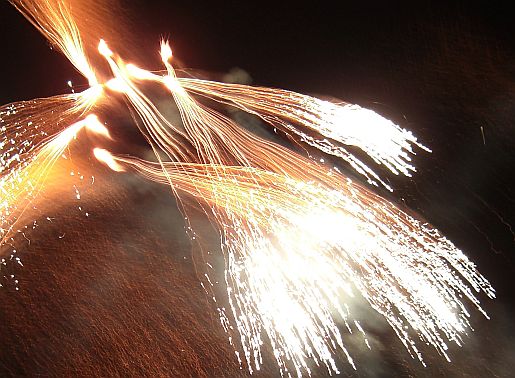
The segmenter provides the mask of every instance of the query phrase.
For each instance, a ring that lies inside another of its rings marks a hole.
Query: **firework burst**
[[[67,0],[11,1],[75,66],[87,78],[90,88],[81,93],[7,105],[0,109],[2,133],[1,152],[1,200],[2,241],[16,227],[16,212],[22,212],[37,194],[53,165],[81,129],[86,128],[109,138],[109,132],[91,112],[94,106],[115,97],[124,96],[137,126],[155,153],[157,164],[129,156],[118,156],[101,149],[94,149],[94,156],[115,171],[135,171],[148,179],[171,186],[187,219],[192,205],[202,210],[220,232],[220,247],[225,260],[225,297],[230,309],[217,304],[221,322],[228,332],[239,357],[242,350],[249,372],[261,368],[263,345],[269,343],[282,374],[309,375],[311,362],[325,366],[329,373],[339,372],[334,356],[344,352],[350,364],[354,364],[338,322],[365,334],[358,320],[352,317],[348,299],[359,294],[387,321],[412,355],[423,362],[417,340],[434,346],[447,359],[447,342],[462,343],[462,334],[470,328],[467,301],[482,312],[476,293],[482,291],[493,298],[494,290],[465,255],[430,225],[422,223],[337,170],[256,136],[231,119],[201,102],[199,96],[236,107],[259,117],[269,125],[296,137],[304,147],[341,158],[372,184],[380,183],[392,190],[377,173],[347,147],[358,147],[374,161],[395,174],[409,175],[415,170],[410,161],[415,148],[425,149],[412,134],[370,110],[346,103],[336,104],[285,90],[229,84],[179,77],[172,65],[173,55],[168,42],[161,42],[161,59],[166,71],[159,74],[129,64],[109,48],[107,41],[99,40],[97,55],[107,62],[112,76],[104,82],[98,80],[84,50],[81,34]],[[143,83],[152,83],[168,91],[180,114],[182,125],[173,125],[143,92]],[[199,267],[199,277],[208,294],[215,293],[210,275],[210,264]]]
[[[298,376],[309,370],[309,358],[325,365],[330,373],[338,371],[334,361],[334,352],[340,348],[353,366],[353,361],[345,346],[344,338],[337,327],[337,321],[343,321],[349,329],[363,330],[357,320],[353,320],[347,303],[356,291],[368,301],[371,307],[383,315],[410,352],[423,362],[414,335],[433,346],[447,358],[447,341],[462,345],[461,333],[470,328],[469,315],[462,298],[466,298],[484,313],[473,292],[484,291],[493,298],[495,292],[460,250],[428,225],[420,222],[358,184],[348,179],[336,190],[320,183],[309,183],[258,169],[198,164],[171,163],[153,164],[133,158],[112,156],[106,150],[95,150],[96,157],[119,169],[132,169],[154,181],[167,184],[171,181],[179,196],[186,194],[197,199],[209,209],[208,214],[218,226],[222,237],[222,250],[226,258],[226,282],[231,311],[249,366],[259,369],[261,362],[261,348],[266,338],[271,340],[279,366],[287,372],[288,362],[292,362]],[[221,310],[223,323],[230,323],[229,317]]]

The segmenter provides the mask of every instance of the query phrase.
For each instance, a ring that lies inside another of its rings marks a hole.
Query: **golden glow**
[[[115,78],[111,79],[105,83],[105,86],[111,90],[116,91],[114,92],[124,93],[128,91],[128,87],[124,81],[118,78]]]
[[[161,51],[160,53],[163,63],[166,64],[170,61],[173,55],[172,52],[172,50],[168,42],[163,40],[162,42],[161,40]]]
[[[97,116],[93,114],[90,114],[85,118],[84,123],[87,130],[98,135],[100,135],[108,139],[112,139],[108,130],[103,124],[99,121]]]
[[[101,39],[98,46],[98,50],[100,54],[107,58],[107,57],[111,57],[113,56],[113,52],[110,50],[105,41],[106,40]]]
[[[38,145],[26,144],[27,150],[21,147],[15,155],[11,155],[10,150],[4,149],[5,145],[2,142],[2,149],[4,153],[0,158],[2,169],[5,173],[0,176],[0,191],[2,195],[0,203],[0,219],[1,223],[0,234],[0,246],[6,240],[15,229],[18,220],[25,210],[43,188],[46,178],[58,159],[62,156],[65,150],[83,128],[87,129],[105,137],[110,137],[107,129],[98,121],[97,117],[91,114],[84,119],[76,122],[51,137],[46,139]],[[31,141],[28,137],[24,142]]]
[[[129,75],[133,78],[138,80],[142,80],[157,81],[161,80],[161,77],[150,72],[146,70],[142,69],[138,67],[133,64],[126,64],[126,69]]]
[[[120,172],[124,171],[123,167],[115,161],[111,154],[107,150],[99,148],[95,148],[93,151],[94,155],[97,159],[105,164],[111,169],[116,172]]]

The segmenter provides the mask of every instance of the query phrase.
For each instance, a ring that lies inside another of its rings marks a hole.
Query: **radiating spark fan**
[[[267,336],[272,342],[279,365],[284,369],[291,360],[299,376],[304,369],[309,372],[308,357],[325,364],[329,372],[338,371],[331,352],[339,348],[345,352],[349,361],[353,363],[337,325],[337,319],[362,331],[358,322],[351,323],[348,302],[356,289],[376,311],[383,315],[409,350],[423,361],[411,331],[435,347],[447,358],[447,340],[461,345],[461,333],[470,327],[466,308],[461,297],[467,298],[484,314],[467,281],[476,292],[482,290],[493,297],[494,293],[486,279],[479,274],[472,263],[451,243],[428,225],[419,222],[390,203],[348,179],[336,190],[321,183],[297,181],[284,175],[253,168],[181,163],[151,163],[129,157],[112,156],[106,150],[95,150],[96,156],[121,170],[133,169],[151,180],[165,184],[172,182],[179,196],[187,194],[206,204],[211,211],[207,213],[219,226],[222,237],[222,248],[227,260],[226,276],[227,292],[248,364],[259,369],[262,344]]]
[[[412,133],[403,129],[372,111],[353,104],[344,103],[336,104],[290,91],[244,85],[220,83],[190,78],[180,78],[180,84],[187,90],[226,103],[256,115],[273,126],[281,129],[287,133],[292,133],[300,137],[301,141],[326,153],[344,159],[358,172],[366,177],[369,183],[376,185],[376,179],[388,189],[393,190],[375,172],[357,157],[349,152],[345,146],[357,146],[365,152],[378,164],[382,164],[395,174],[401,173],[407,176],[416,169],[411,163],[409,154],[413,153],[412,144],[429,151],[426,147],[419,143]]]
[[[0,202],[0,245],[16,230],[15,226],[19,218],[40,191],[50,170],[63,153],[68,145],[84,127],[108,137],[109,133],[92,113],[81,120],[77,120],[91,105],[90,100],[93,93],[90,89],[80,94],[57,96],[50,98],[19,102],[0,107],[0,129],[1,133],[0,146],[0,192],[2,196]]]

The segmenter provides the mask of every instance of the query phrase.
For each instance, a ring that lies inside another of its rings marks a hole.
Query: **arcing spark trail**
[[[104,132],[100,123],[90,115],[78,123],[73,118],[84,117],[95,103],[123,94],[131,108],[136,124],[156,154],[157,164],[127,156],[115,156],[104,150],[95,149],[95,156],[116,171],[135,171],[154,181],[170,185],[187,217],[192,206],[202,209],[220,232],[220,246],[225,259],[226,298],[231,310],[219,307],[220,318],[237,350],[242,349],[250,372],[262,365],[261,349],[268,338],[282,374],[310,372],[311,362],[325,365],[329,373],[338,371],[334,356],[342,350],[353,363],[338,322],[363,332],[360,323],[352,318],[348,300],[356,291],[387,320],[412,355],[422,360],[416,338],[432,345],[447,358],[447,342],[462,343],[461,334],[470,328],[465,298],[484,313],[474,292],[482,291],[494,298],[494,290],[462,252],[430,226],[420,222],[339,172],[250,133],[231,119],[200,102],[197,94],[233,106],[258,116],[271,125],[298,136],[302,144],[344,159],[371,183],[385,182],[369,167],[345,147],[356,146],[394,173],[408,175],[414,170],[409,157],[413,145],[422,147],[411,133],[367,109],[348,104],[336,104],[288,91],[229,84],[179,77],[171,65],[172,51],[166,42],[161,43],[161,58],[167,72],[156,74],[127,63],[100,40],[98,51],[107,62],[113,78],[101,84],[89,64],[69,3],[63,0],[36,1],[12,1],[43,34],[60,48],[89,81],[90,89],[71,97],[58,97],[56,111],[48,113],[45,107],[29,106],[29,115],[14,122],[5,117],[10,134],[21,125],[27,133],[16,134],[12,145],[21,146],[33,136],[37,125],[45,135],[18,154],[23,164],[12,165],[11,150],[4,150],[2,185],[11,204],[1,214],[7,219],[12,206],[20,206],[21,198],[9,184],[20,171],[39,186],[53,163],[85,123],[94,119],[97,131]],[[154,83],[169,91],[180,113],[182,128],[171,123],[142,91],[142,82]],[[207,273],[200,277],[207,290],[214,292],[207,267],[199,267]]]

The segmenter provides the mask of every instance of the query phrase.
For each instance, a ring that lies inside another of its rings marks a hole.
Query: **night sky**
[[[482,320],[480,314],[472,310],[472,324],[477,331],[465,338],[466,347],[452,349],[453,365],[434,353],[425,369],[411,359],[389,330],[379,327],[371,332],[377,343],[374,352],[357,351],[358,373],[340,363],[344,376],[510,376],[515,351],[513,318],[515,314],[514,276],[515,272],[515,151],[515,52],[513,16],[509,9],[486,2],[473,6],[465,2],[314,2],[308,7],[299,3],[222,1],[224,2],[123,1],[117,17],[125,19],[122,52],[137,51],[134,58],[148,69],[161,69],[158,57],[159,37],[168,37],[181,66],[201,75],[217,79],[243,75],[254,84],[283,88],[327,98],[344,100],[370,108],[413,132],[433,153],[419,151],[414,161],[418,171],[412,178],[390,178],[396,192],[378,192],[429,221],[469,256],[497,290],[498,300],[479,296],[492,320]],[[35,375],[89,375],[94,374],[230,376],[246,373],[240,371],[210,306],[198,286],[176,205],[167,190],[139,179],[120,179],[100,167],[98,190],[105,189],[105,195],[83,200],[97,219],[76,218],[64,205],[54,211],[62,221],[35,229],[31,245],[21,250],[26,267],[17,270],[22,293],[0,287],[0,376]],[[86,84],[64,57],[52,50],[35,29],[4,0],[0,4],[0,104],[68,92],[67,81]],[[60,241],[44,235],[77,235]],[[101,224],[112,225],[107,237]],[[263,375],[275,374],[273,364]],[[188,359],[176,351],[188,349]],[[96,310],[88,316],[88,302]],[[128,137],[127,146],[139,144]],[[74,288],[74,281],[86,281]]]

